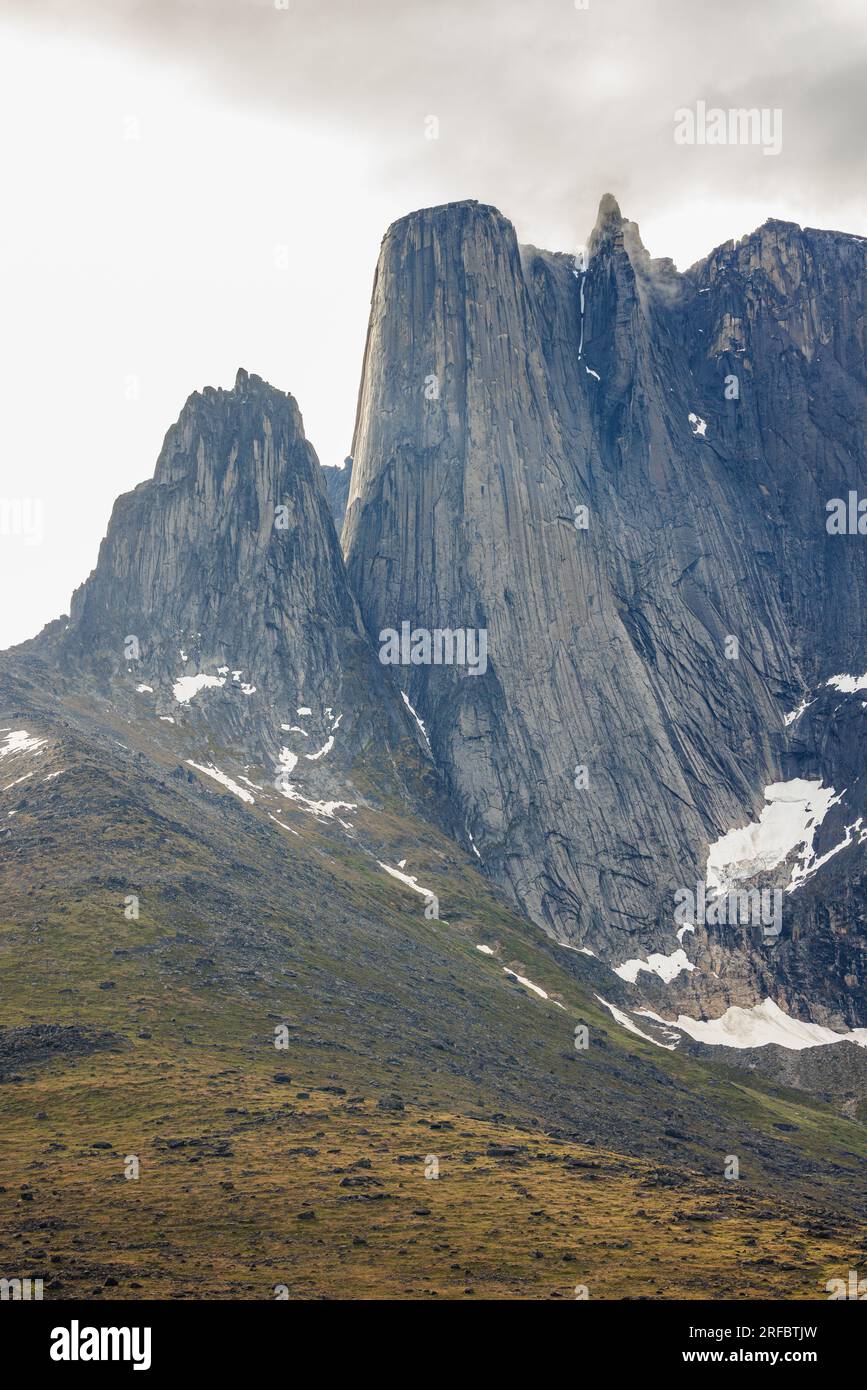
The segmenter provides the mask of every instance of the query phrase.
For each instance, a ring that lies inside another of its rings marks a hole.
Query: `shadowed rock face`
[[[326,493],[336,528],[339,532],[343,524],[350,487],[352,472],[352,458],[347,458],[342,468],[327,466],[322,466],[322,476],[325,483]]]
[[[463,202],[412,214],[388,230],[377,267],[353,448],[354,470],[342,541],[351,583],[373,640],[386,628],[486,628],[488,670],[409,664],[398,675],[425,724],[456,809],[487,870],[542,927],[564,940],[590,944],[609,960],[674,951],[674,891],[704,878],[708,846],[731,828],[759,820],[765,785],[799,776],[847,790],[814,837],[817,856],[835,846],[862,809],[853,769],[855,728],[841,741],[813,718],[784,725],[783,715],[830,675],[867,668],[862,591],[866,537],[828,535],[826,503],[858,485],[865,419],[863,245],[860,239],[773,222],[679,275],[670,261],[653,261],[607,195],[591,238],[587,271],[571,257],[518,246],[512,226],[494,208]],[[666,999],[714,1006],[754,999],[757,984],[771,979],[792,1005],[858,1022],[864,975],[858,921],[835,925],[818,904],[861,864],[856,847],[835,855],[812,883],[785,898],[786,931],[772,948],[744,929],[699,928],[686,942],[698,968],[666,986]],[[788,884],[792,859],[760,882]],[[574,786],[577,766],[586,767],[586,786]]]

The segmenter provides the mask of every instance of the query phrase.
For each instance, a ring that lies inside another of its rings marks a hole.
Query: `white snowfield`
[[[693,436],[705,437],[708,423],[696,414],[691,412],[688,416],[688,421],[693,427]]]
[[[291,774],[298,761],[298,756],[287,747],[283,746],[280,750],[278,757],[279,772],[285,774]]]
[[[772,869],[785,862],[795,850],[799,851],[798,861],[794,864],[787,891],[794,891],[819,865],[813,847],[814,834],[830,807],[840,800],[833,787],[823,787],[821,782],[796,778],[784,783],[771,784],[763,790],[768,805],[762,810],[759,821],[729,831],[709,847],[706,874],[707,888],[716,893],[726,893],[739,882]]]
[[[546,991],[528,979],[507,968],[503,967],[505,973],[520,984],[533,992],[541,998],[549,1001],[562,1009],[565,1007],[556,1000],[551,1000]]]
[[[694,964],[689,961],[682,947],[667,956],[659,953],[650,954],[647,960],[631,959],[614,968],[614,973],[629,983],[635,983],[640,971],[645,971],[658,975],[665,983],[669,983],[685,970],[690,971],[695,969]]]
[[[393,877],[428,899],[438,896],[432,890],[422,887],[418,882],[416,877],[408,875],[397,869],[390,867],[381,861],[377,861],[380,867]]]
[[[703,1044],[745,1049],[775,1044],[791,1050],[802,1050],[809,1047],[829,1045],[847,1041],[867,1048],[867,1028],[856,1029],[846,1033],[838,1033],[824,1026],[798,1020],[784,1013],[769,997],[761,1003],[748,1008],[732,1006],[718,1019],[706,1021],[694,1020],[682,1014],[671,1024],[645,1011],[646,1015],[670,1028],[676,1028]]]
[[[302,809],[318,818],[334,819],[336,811],[341,809],[350,810],[357,810],[357,803],[348,803],[340,801],[319,801],[303,796],[293,784],[283,781],[277,788],[281,795],[300,805]],[[340,817],[336,817],[340,824],[346,828],[350,828]]]
[[[254,798],[250,792],[241,787],[229,777],[212,764],[203,765],[195,762],[191,759],[186,759],[188,764],[222,785],[243,801],[250,804],[254,804]]]
[[[172,688],[175,699],[178,703],[187,704],[203,689],[213,687],[221,687],[225,685],[225,677],[208,675],[203,672],[192,676],[182,676],[175,680]]]
[[[608,1009],[619,1024],[643,1039],[667,1050],[674,1050],[680,1041],[678,1033],[687,1035],[704,1046],[723,1046],[742,1050],[762,1047],[773,1044],[789,1050],[797,1050],[846,1042],[867,1048],[867,1028],[854,1029],[847,1033],[839,1033],[827,1027],[793,1018],[786,1014],[769,998],[749,1008],[731,1006],[718,1019],[698,1020],[682,1015],[670,1022],[648,1008],[633,1010],[634,1016],[649,1019],[663,1028],[667,1036],[676,1040],[672,1043],[666,1043],[641,1030],[626,1013],[596,995],[597,999]]]
[[[857,676],[845,673],[839,673],[829,678],[824,682],[824,686],[837,689],[840,693],[851,694],[867,690],[867,671],[863,675]],[[794,710],[783,716],[785,727],[789,726],[796,721],[815,700],[809,700],[806,695],[800,705]]]
[[[859,677],[841,673],[830,678],[825,682],[826,686],[833,687],[844,693],[853,693],[863,690],[867,690],[867,671],[865,674]]]
[[[622,1011],[598,995],[593,996],[611,1013],[616,1022],[629,1031],[642,1039],[666,1050],[675,1050],[677,1043],[665,1043],[643,1031]]]
[[[787,727],[796,721],[814,701],[809,701],[805,697],[801,704],[794,710],[783,716],[784,720],[784,725]]]
[[[300,837],[298,832],[278,819],[278,818],[269,812],[269,818],[282,828],[288,831],[296,837]]]
[[[401,690],[401,695],[405,705],[412,716],[423,738],[428,751],[432,756],[432,752],[425,725],[410,702],[406,692]]]
[[[330,734],[325,743],[316,753],[304,755],[307,760],[316,761],[327,755],[330,751],[334,744],[334,736]]]
[[[0,729],[0,734],[6,734],[5,738],[0,746],[0,759],[23,752],[37,752],[47,743],[47,739],[29,735],[26,730],[15,730],[8,728]]]
[[[33,777],[34,773],[30,771],[3,786],[2,790],[9,790],[15,786]],[[43,780],[48,780],[47,778]]]

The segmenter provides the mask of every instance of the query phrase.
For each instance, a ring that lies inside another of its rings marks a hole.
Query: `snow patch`
[[[304,755],[307,760],[315,761],[320,759],[326,755],[330,751],[334,744],[334,736],[330,735],[323,746],[316,753]]]
[[[432,890],[422,887],[418,882],[416,877],[408,875],[398,869],[392,868],[381,861],[377,861],[380,867],[393,877],[428,899],[438,896]]]
[[[657,953],[650,954],[647,961],[632,959],[613,969],[614,973],[629,983],[635,983],[640,971],[645,971],[655,974],[668,984],[683,971],[691,971],[696,968],[687,957],[682,947],[668,956]]]
[[[300,839],[299,833],[291,827],[287,825],[270,813],[268,813],[270,819],[280,826],[282,828],[288,831]]]
[[[142,683],[136,686],[136,692],[139,693],[147,693],[145,692],[153,693],[153,687],[147,684]]]
[[[200,673],[192,676],[182,676],[173,683],[173,693],[177,703],[188,704],[203,688],[222,687],[225,683],[225,678]]]
[[[854,835],[856,831],[858,835],[857,844],[863,844],[867,838],[867,828],[862,828],[863,817],[858,817],[855,822],[845,827],[844,839],[831,849],[817,859],[812,859],[804,869],[804,877],[812,876],[841,850],[855,842]]]
[[[837,1033],[826,1027],[795,1019],[784,1013],[769,997],[763,1003],[747,1008],[732,1006],[720,1017],[714,1020],[702,1021],[680,1015],[675,1022],[666,1026],[677,1028],[698,1042],[713,1046],[724,1046],[743,1049],[775,1044],[791,1050],[796,1050],[848,1041],[867,1048],[867,1028],[855,1029],[848,1033]]]
[[[789,713],[784,715],[784,725],[787,727],[796,721],[814,701],[810,701],[805,698],[799,707]]]
[[[33,777],[34,773],[30,771],[6,785],[2,789],[3,791],[8,790],[26,780]]]
[[[549,999],[547,992],[527,978],[519,975],[513,971],[504,967],[504,972],[508,976],[536,994],[541,998],[549,1001],[562,1009],[565,1007],[557,1001]]]
[[[693,435],[704,438],[706,436],[707,424],[703,419],[694,413],[688,414],[688,421],[693,427]]]
[[[666,1050],[675,1050],[677,1043],[666,1044],[644,1032],[623,1012],[598,995],[594,996],[611,1013],[616,1022],[635,1035],[646,1041]]]
[[[241,787],[229,777],[212,764],[205,765],[199,764],[190,759],[185,759],[188,764],[222,785],[243,801],[250,804],[254,804],[254,798],[248,791]]]
[[[830,678],[825,682],[826,686],[835,688],[844,693],[854,693],[858,691],[867,689],[867,673],[859,677],[841,673]]]
[[[718,894],[727,892],[740,881],[771,870],[787,860],[792,851],[800,850],[799,862],[794,865],[787,891],[792,892],[815,869],[813,845],[815,830],[822,822],[829,808],[840,799],[832,787],[823,787],[821,782],[796,778],[787,782],[768,785],[763,792],[768,805],[762,810],[759,821],[729,831],[709,847],[706,874],[707,888]]]
[[[278,763],[280,772],[288,775],[293,771],[298,761],[298,755],[292,752],[289,748],[284,746],[281,749],[278,756]]]
[[[432,755],[432,751],[425,725],[411,704],[405,691],[401,691],[402,698],[408,710],[414,719],[423,738],[428,751]]]
[[[493,956],[495,954],[492,948],[485,944],[478,944],[476,947],[477,951],[489,956]]]
[[[9,729],[0,731],[6,733],[6,738],[0,749],[0,759],[22,752],[38,752],[46,743],[48,739],[30,735],[24,730],[15,730]]]
[[[301,805],[308,813],[320,818],[334,819],[336,810],[340,809],[353,810],[357,809],[357,803],[347,803],[340,801],[316,801],[302,795],[293,784],[282,782],[277,789],[286,798]],[[345,829],[352,829],[347,824],[338,817],[339,822]]]

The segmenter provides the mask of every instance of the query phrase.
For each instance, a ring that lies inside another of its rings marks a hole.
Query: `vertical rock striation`
[[[471,835],[487,870],[549,933],[620,958],[674,950],[674,891],[704,877],[708,846],[731,827],[759,818],[764,785],[794,775],[834,776],[818,749],[791,743],[782,718],[814,683],[867,661],[862,606],[845,600],[863,585],[863,552],[857,539],[826,534],[826,502],[857,483],[865,420],[863,337],[864,246],[859,239],[771,222],[738,245],[725,245],[685,274],[647,255],[636,229],[606,195],[583,264],[570,256],[519,247],[511,224],[493,208],[469,202],[416,212],[388,229],[376,273],[353,447],[354,470],[342,541],[350,579],[372,639],[384,628],[487,628],[488,669],[476,677],[457,667],[409,664],[399,672],[407,696],[426,722],[436,760],[447,780],[460,829]],[[728,950],[731,998],[767,969],[746,939]],[[720,975],[719,943],[711,929],[695,934],[693,953]],[[708,990],[708,970],[680,976],[671,991]]]

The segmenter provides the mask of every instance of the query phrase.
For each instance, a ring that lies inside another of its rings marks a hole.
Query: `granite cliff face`
[[[403,778],[395,775],[392,754],[402,744],[413,767],[423,769],[429,762],[419,731],[369,645],[347,578],[320,468],[293,398],[240,369],[233,390],[206,389],[191,396],[164,441],[153,478],[117,500],[94,572],[73,595],[68,622],[59,621],[19,650],[25,661],[11,663],[26,679],[41,671],[41,686],[63,705],[82,699],[136,727],[166,753],[226,786],[226,778],[279,813],[294,805],[327,820],[374,797],[403,793]]]
[[[336,528],[339,532],[342,528],[351,483],[352,469],[352,459],[347,457],[342,468],[334,466],[322,466],[322,474],[326,489],[326,493]]]
[[[824,1021],[865,1022],[862,909],[841,916],[821,904],[856,879],[846,898],[863,901],[857,828],[814,877],[815,861],[842,844],[859,815],[860,730],[831,734],[828,723],[784,718],[833,676],[865,668],[862,537],[827,533],[827,503],[857,487],[867,413],[864,364],[864,243],[857,238],[773,222],[679,275],[670,262],[651,260],[612,198],[605,197],[584,257],[519,248],[512,226],[493,208],[466,202],[414,213],[388,230],[377,267],[353,448],[354,469],[343,538],[349,576],[373,641],[388,627],[487,629],[487,671],[411,664],[401,673],[448,786],[459,834],[479,852],[485,870],[548,933],[617,962],[688,951],[664,988],[648,970],[639,979],[671,1011],[753,1003],[762,992]],[[685,944],[675,938],[675,893],[707,879],[710,847],[734,828],[760,823],[765,788],[798,780],[840,795],[821,817],[806,801],[805,834],[777,859],[764,852],[747,878],[743,859],[731,882],[787,888],[798,854],[808,871],[803,886],[784,894],[784,931],[768,939],[760,928],[696,923]]]

